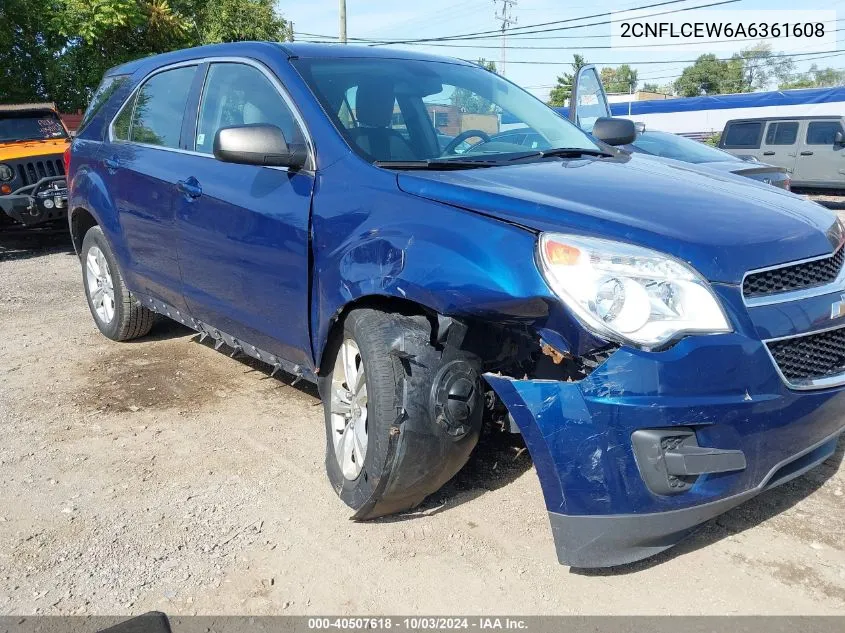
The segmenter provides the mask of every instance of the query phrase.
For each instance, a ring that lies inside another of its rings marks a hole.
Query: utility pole
[[[497,9],[495,13],[495,19],[501,22],[502,43],[501,56],[501,75],[505,77],[506,71],[506,40],[507,36],[506,32],[510,27],[518,22],[518,19],[512,16],[512,8],[518,4],[518,0],[493,0],[494,5]]]
[[[347,30],[346,7],[346,0],[339,0],[339,39],[340,43],[347,44]]]

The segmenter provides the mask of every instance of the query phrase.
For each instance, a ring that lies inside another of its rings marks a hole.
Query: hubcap
[[[89,299],[98,318],[104,323],[110,323],[114,316],[115,310],[114,287],[108,264],[101,250],[97,246],[92,246],[87,253],[86,262],[86,276]]]
[[[368,444],[367,395],[367,387],[362,358],[357,344],[351,339],[345,339],[337,356],[332,378],[330,412],[335,456],[345,478],[354,481],[359,475],[363,466]]]

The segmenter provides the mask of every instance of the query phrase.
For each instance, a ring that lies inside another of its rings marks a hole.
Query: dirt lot
[[[578,571],[557,565],[539,485],[528,456],[502,436],[486,438],[460,476],[414,514],[354,525],[323,477],[323,417],[313,390],[269,378],[264,368],[234,359],[197,341],[182,327],[163,322],[138,343],[110,343],[96,331],[82,295],[79,266],[63,234],[21,236],[0,236],[0,614],[129,614],[157,608],[171,614],[211,613],[298,614],[353,613],[676,614],[845,613],[845,469],[842,450],[820,468],[725,515],[674,550],[647,562],[603,573]]]

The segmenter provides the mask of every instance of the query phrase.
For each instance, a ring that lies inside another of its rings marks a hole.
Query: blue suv
[[[145,335],[160,313],[274,368],[317,383],[325,408],[327,476],[357,521],[413,509],[460,470],[476,444],[483,425],[523,435],[542,485],[560,562],[581,567],[621,565],[667,549],[709,518],[808,470],[833,454],[845,420],[844,227],[829,210],[786,192],[738,177],[614,149],[634,138],[631,122],[590,115],[604,98],[598,77],[579,75],[573,98],[576,122],[593,130],[590,136],[519,87],[470,62],[389,50],[308,44],[236,43],[180,51],[132,62],[110,70],[94,96],[71,152],[69,222],[91,313],[100,332],[117,342]],[[523,127],[540,137],[529,148],[496,135]]]

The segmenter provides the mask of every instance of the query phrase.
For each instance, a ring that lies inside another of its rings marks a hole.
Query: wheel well
[[[324,374],[329,368],[325,367],[325,363],[334,361],[325,358],[324,351],[330,341],[342,331],[343,325],[347,316],[352,310],[366,308],[407,315],[423,315],[436,319],[436,312],[422,305],[410,300],[397,297],[383,296],[364,296],[351,302],[344,306],[339,313],[332,318],[324,345],[320,351],[321,355],[319,374]]]
[[[581,380],[606,361],[619,347],[612,344],[601,345],[582,356],[575,356],[566,351],[557,350],[544,340],[533,324],[483,318],[476,316],[449,317],[441,315],[434,309],[407,299],[385,296],[367,296],[348,303],[332,320],[320,360],[320,375],[329,370],[326,364],[332,362],[323,353],[330,340],[341,334],[345,317],[354,309],[367,308],[410,316],[424,315],[431,322],[432,344],[438,346],[445,344],[451,327],[457,323],[458,339],[452,343],[482,359],[483,370],[515,378],[530,377],[536,379],[571,381]]]
[[[71,238],[76,252],[80,253],[84,237],[87,231],[91,228],[98,225],[98,223],[91,213],[87,209],[81,208],[77,208],[72,213],[70,223]]]

